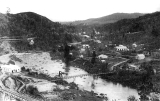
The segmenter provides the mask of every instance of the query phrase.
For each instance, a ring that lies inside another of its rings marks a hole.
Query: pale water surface
[[[127,99],[130,95],[134,95],[138,100],[139,96],[137,90],[129,88],[130,87],[124,87],[120,84],[113,84],[112,82],[108,82],[100,78],[94,79],[93,76],[86,76],[84,77],[79,77],[75,78],[67,79],[68,82],[74,82],[79,85],[80,88],[83,89],[90,91],[92,90],[97,93],[100,93],[107,94],[107,97],[108,95],[110,101],[117,99],[115,100],[117,101],[127,101]],[[83,70],[78,68],[72,67],[70,67],[69,76],[84,74],[86,74],[88,73]]]

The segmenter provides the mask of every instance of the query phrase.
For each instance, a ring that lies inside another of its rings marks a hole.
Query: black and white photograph
[[[0,0],[0,101],[160,101],[160,0]]]

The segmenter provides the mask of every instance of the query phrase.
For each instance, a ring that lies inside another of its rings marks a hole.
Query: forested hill
[[[110,15],[109,15],[97,18],[93,18],[85,20],[76,21],[70,22],[61,22],[65,24],[70,24],[70,23],[74,25],[84,24],[88,25],[103,24],[113,23],[119,20],[123,19],[127,19],[136,18],[145,14],[140,13],[115,13]]]
[[[3,31],[4,32],[2,36],[8,36],[11,38],[24,38],[24,39],[28,37],[35,37],[35,44],[32,46],[29,45],[27,41],[23,40],[21,41],[11,42],[12,46],[14,46],[17,50],[22,51],[33,49],[36,50],[49,50],[53,48],[56,48],[58,44],[68,41],[72,42],[73,41],[72,36],[73,38],[72,34],[74,31],[74,26],[69,26],[61,25],[61,24],[57,22],[53,22],[47,18],[38,14],[31,12],[23,12],[25,13],[11,14],[4,15],[5,17],[3,18],[1,17],[4,21],[1,20],[0,23],[6,26],[5,29],[1,26],[1,31]],[[9,30],[8,32],[6,31]],[[74,40],[76,39],[75,37]]]
[[[35,37],[35,44],[31,47],[28,42],[24,40],[21,41],[11,42],[12,46],[14,46],[17,50],[21,51],[30,50],[46,50],[46,51],[57,47],[58,44],[63,44],[61,43],[68,42],[81,41],[81,39],[75,34],[77,33],[86,31],[86,35],[87,33],[88,35],[93,32],[91,31],[94,29],[102,34],[103,38],[102,41],[112,41],[113,43],[124,44],[131,44],[135,42],[141,44],[145,44],[147,49],[155,49],[160,48],[160,12],[156,12],[151,14],[147,14],[133,19],[126,19],[120,20],[114,23],[109,24],[105,24],[93,26],[87,25],[76,25],[78,26],[70,25],[63,25],[57,22],[53,22],[47,18],[38,14],[31,12],[23,12],[25,13],[11,14],[0,14],[0,35],[3,36],[7,36],[11,38],[18,38],[22,39],[28,37]]]
[[[110,40],[114,42],[114,43],[129,44],[133,43],[134,42],[145,44],[146,44],[146,48],[147,47],[150,49],[160,48],[160,12],[154,12],[156,13],[147,14],[134,19],[126,19],[120,20],[114,23],[110,24],[101,25],[95,28],[100,32],[104,34],[102,35],[105,35],[105,40]]]

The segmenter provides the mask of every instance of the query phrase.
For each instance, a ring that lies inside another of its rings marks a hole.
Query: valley
[[[11,13],[1,15],[0,29],[1,33],[0,54],[0,93],[0,97],[2,101],[114,101],[112,100],[121,101],[159,101],[160,87],[160,49],[159,40],[160,36],[159,31],[159,20],[157,20],[160,16],[160,12],[157,12],[127,19],[121,19],[111,23],[95,24],[87,24],[89,25],[82,24],[68,25],[57,22],[53,22],[45,17],[32,12],[24,12],[26,13],[10,14]]]

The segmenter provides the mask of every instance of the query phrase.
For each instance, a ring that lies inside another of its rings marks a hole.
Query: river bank
[[[62,79],[57,81],[54,77],[59,74],[58,73],[59,71],[66,72],[67,69],[68,71],[68,76],[72,76],[76,75],[85,74],[89,73],[89,74],[109,72],[108,68],[107,70],[106,67],[106,63],[96,64],[94,66],[89,62],[91,61],[71,61],[69,67],[66,67],[63,61],[59,60],[52,60],[48,53],[39,53],[29,54],[19,53],[14,55],[18,56],[16,57],[22,60],[22,62],[16,62],[16,65],[23,66],[27,69],[31,69],[33,72],[37,72],[41,74],[38,78],[46,79],[50,81],[55,79],[55,83],[59,85],[61,84],[64,85],[66,80],[62,80]],[[106,93],[109,97],[114,99],[117,95],[117,99],[120,99],[125,98],[126,101],[127,97],[131,96],[129,95],[128,95],[124,92],[133,92],[129,94],[133,94],[137,95],[138,92],[130,88],[135,88],[133,87],[131,87],[131,83],[127,81],[122,81],[127,79],[125,78],[129,78],[128,74],[132,74],[132,76],[130,76],[131,80],[129,80],[133,82],[132,86],[133,84],[134,86],[137,82],[137,86],[136,87],[139,86],[139,88],[142,88],[140,84],[138,84],[138,82],[142,82],[142,78],[137,81],[135,81],[137,78],[134,80],[133,79],[132,77],[139,75],[143,75],[129,72],[127,75],[123,76],[121,74],[127,74],[125,73],[119,73],[119,74],[115,72],[107,75],[108,78],[106,79],[105,75],[99,75],[99,77],[105,79],[103,80],[95,80],[94,76],[82,77],[84,78],[79,77],[68,79],[66,81],[70,83],[73,82],[81,88],[85,87],[85,89],[91,92],[92,86],[94,89],[94,85],[96,87],[96,91],[97,91],[100,93]],[[110,89],[110,90],[114,89],[113,92],[101,92],[104,88],[108,91],[107,89],[111,88]],[[10,60],[9,55],[5,56],[9,58],[5,59],[9,61]],[[35,75],[36,77],[35,73],[32,73],[30,72],[31,75]],[[123,79],[120,79],[118,75],[121,75],[121,78]],[[118,92],[122,92],[120,96]],[[52,78],[50,78],[46,75],[48,75]],[[107,85],[113,85],[111,86],[105,86]],[[139,92],[140,90],[136,88]],[[125,89],[129,89],[130,90],[125,90]],[[2,58],[2,59],[3,60],[5,57]],[[104,82],[106,83],[102,83],[102,81]],[[122,95],[126,95],[125,97]],[[123,86],[119,85],[122,84]],[[100,83],[100,84],[98,83],[99,81]],[[128,82],[129,84],[126,83]]]
[[[117,83],[123,83],[124,86],[128,86],[134,88],[136,88],[135,84],[130,85],[126,84],[125,83],[129,82],[130,84],[134,82],[138,83],[137,81],[141,82],[145,77],[146,76],[146,72],[143,72],[129,71],[122,70],[118,71],[114,71],[114,72],[109,70],[107,66],[109,66],[105,63],[102,63],[98,62],[95,64],[94,65],[89,62],[91,61],[81,59],[70,63],[71,66],[77,66],[77,67],[82,69],[86,71],[91,74],[107,73],[109,74],[103,74],[97,75],[104,79],[108,81],[111,81]]]
[[[121,70],[110,73],[107,67],[104,63],[100,63],[100,65],[97,61],[97,63],[93,65],[89,62],[91,61],[80,59],[82,60],[71,62],[71,65],[76,66],[88,72],[89,73],[94,74],[103,73],[107,73],[108,71],[108,74],[102,74],[97,76],[99,76],[103,79],[107,81],[112,82],[116,84],[120,83],[121,84],[125,87],[129,87],[137,90],[138,91],[141,98],[141,100],[149,101],[147,100],[150,99],[146,96],[148,96],[152,93],[159,93],[160,90],[159,81],[160,76],[157,74],[155,74],[149,75],[146,70],[140,71],[135,71]],[[87,64],[84,64],[85,63]]]

